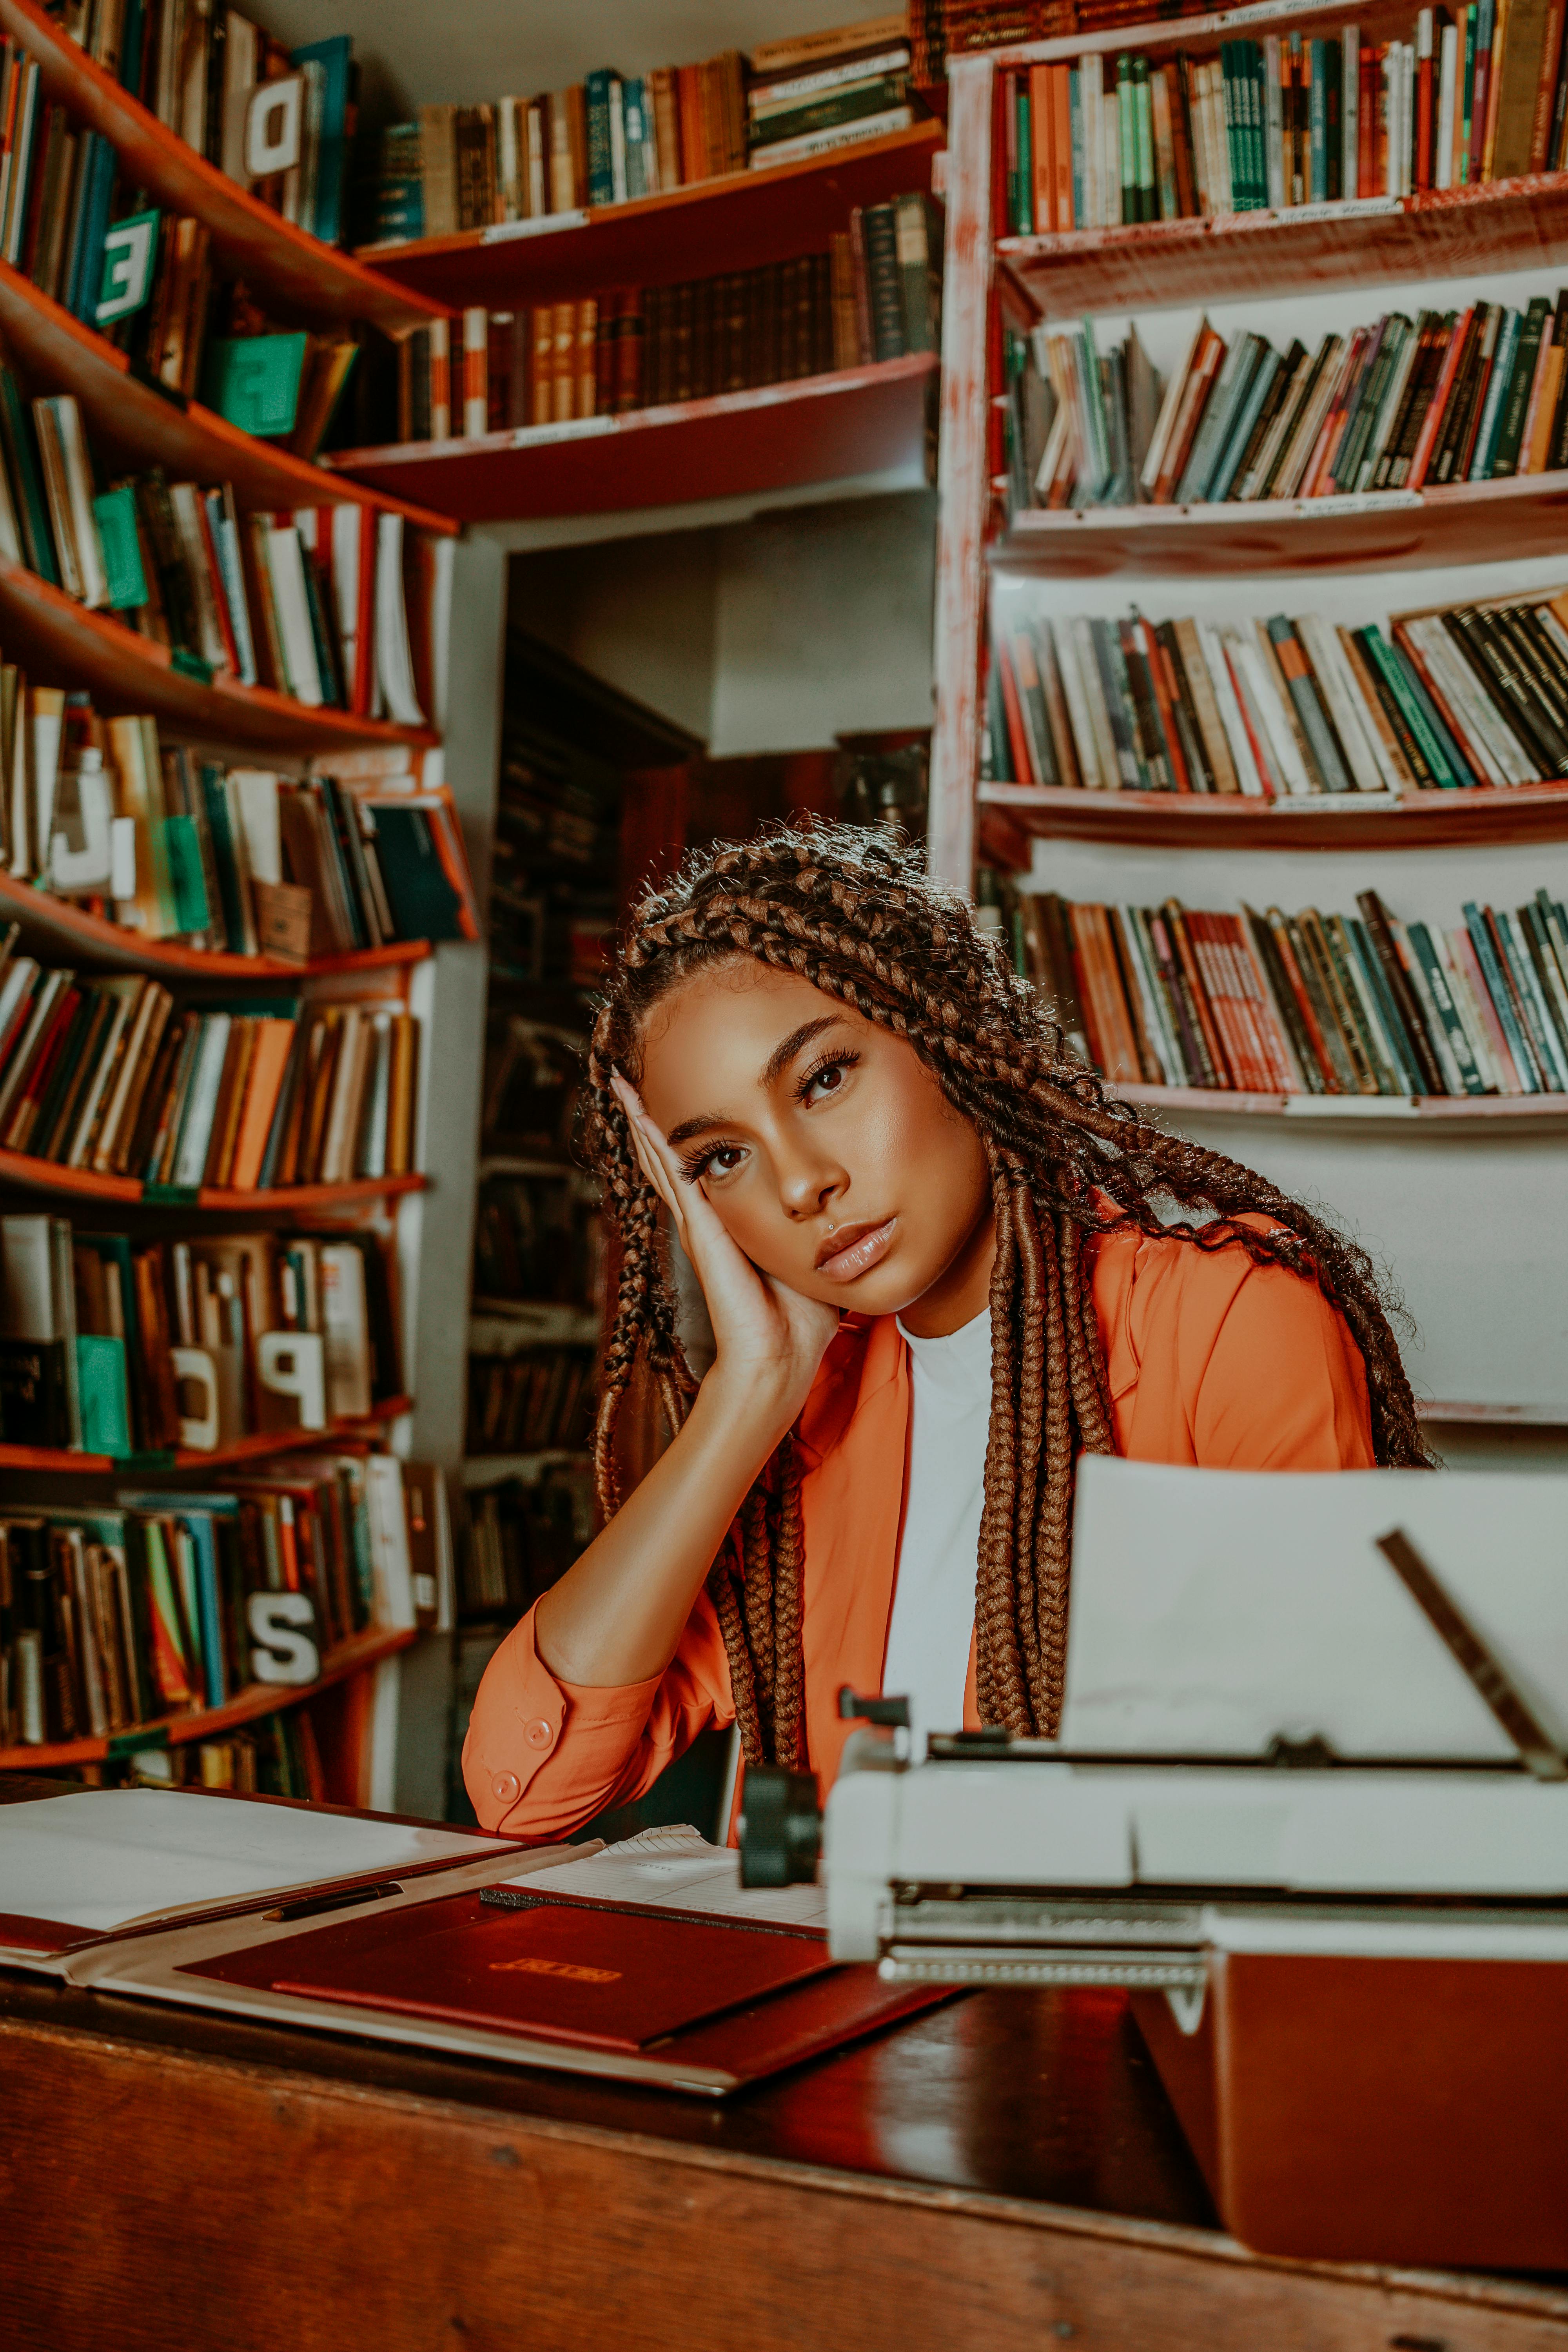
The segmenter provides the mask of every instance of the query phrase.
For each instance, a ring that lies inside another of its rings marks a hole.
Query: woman
[[[1250,1171],[1146,1123],[1083,1069],[966,908],[882,835],[848,829],[787,831],[710,854],[638,910],[592,1041],[590,1148],[624,1251],[595,1453],[605,1530],[500,1646],[480,1685],[463,1759],[479,1822],[521,1835],[554,1836],[641,1792],[705,1726],[739,1721],[744,1756],[834,1774],[843,1739],[837,1689],[908,1691],[925,1727],[985,1723],[1050,1737],[1062,1709],[1075,1454],[1083,1450],[1207,1467],[1326,1469],[1426,1463],[1410,1389],[1365,1256]],[[614,1456],[617,1415],[640,1354],[676,1435],[646,1479],[623,1501]],[[663,1202],[706,1295],[717,1355],[699,1386],[682,1358],[657,1227]]]

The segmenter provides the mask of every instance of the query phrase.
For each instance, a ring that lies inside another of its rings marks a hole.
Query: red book
[[[1016,682],[1010,659],[1002,640],[998,639],[993,645],[993,657],[995,662],[1006,721],[1011,762],[1016,781],[1026,784],[1036,781],[1033,763],[1030,759],[1027,740]]]
[[[1036,234],[1052,231],[1063,225],[1057,218],[1054,160],[1055,119],[1050,87],[1050,68],[1036,66],[1027,75],[1031,137],[1032,215]]]
[[[1383,193],[1377,175],[1377,141],[1380,74],[1377,52],[1370,44],[1362,43],[1359,53],[1359,77],[1360,95],[1358,115],[1357,195],[1365,197]]]
[[[377,510],[362,506],[359,518],[354,674],[351,688],[351,707],[356,716],[368,716],[373,704],[375,676],[375,583],[378,535]]]
[[[1070,230],[1075,225],[1073,205],[1072,140],[1069,68],[1063,64],[1050,68],[1053,94],[1052,158],[1054,188],[1054,226],[1061,230]]]

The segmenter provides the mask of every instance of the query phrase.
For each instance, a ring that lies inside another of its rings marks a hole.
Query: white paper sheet
[[[1509,1671],[1550,1735],[1568,1745],[1568,1477],[1378,1471],[1337,1474],[1223,1473],[1085,1456],[1078,1474],[1063,1746],[1071,1750],[1262,1754],[1278,1733],[1297,1740],[1320,1733],[1341,1756],[1510,1759],[1515,1752],[1488,1708],[1381,1551],[1375,1538],[1402,1528],[1455,1602]]]
[[[395,1874],[421,1863],[476,1859],[502,1851],[495,1840],[454,1832],[179,1790],[100,1790],[0,1807],[0,1911],[58,1922],[89,1932],[101,1932],[240,1899],[370,1873]]]
[[[708,1844],[693,1827],[685,1826],[651,1829],[584,1860],[557,1865],[509,1882],[534,1893],[561,1893],[801,1927],[826,1928],[826,1887],[810,1883],[777,1889],[742,1890],[740,1885],[740,1857],[736,1849]]]

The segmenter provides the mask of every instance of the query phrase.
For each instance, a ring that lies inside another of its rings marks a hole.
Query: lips
[[[863,1221],[839,1228],[825,1239],[817,1253],[816,1270],[830,1281],[846,1284],[855,1280],[887,1255],[896,1230],[896,1216],[877,1224]]]

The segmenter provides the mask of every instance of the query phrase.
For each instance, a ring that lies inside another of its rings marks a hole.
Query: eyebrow
[[[758,1086],[764,1090],[773,1086],[805,1046],[824,1032],[839,1024],[843,1016],[832,1013],[804,1024],[778,1043],[759,1072]],[[700,1135],[733,1123],[731,1116],[722,1113],[701,1114],[680,1123],[669,1131],[666,1140],[673,1150]]]

